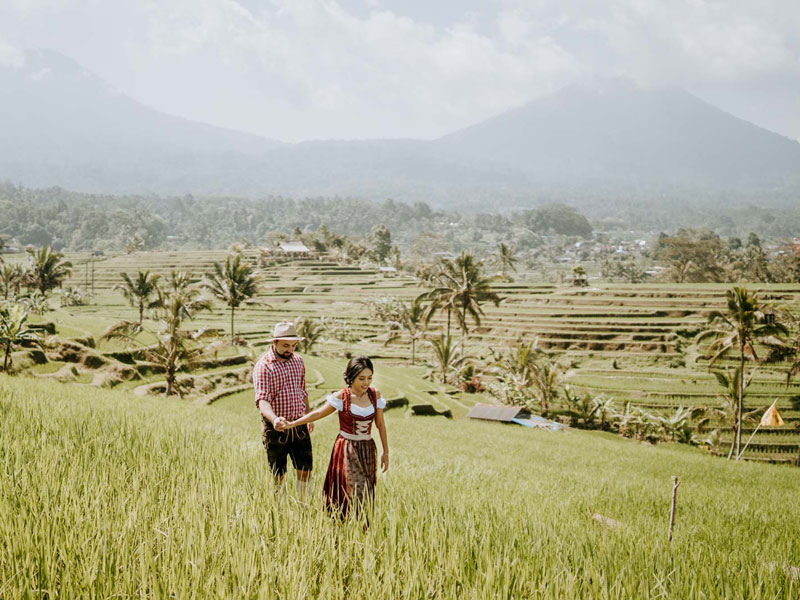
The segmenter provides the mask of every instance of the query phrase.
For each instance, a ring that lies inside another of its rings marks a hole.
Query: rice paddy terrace
[[[501,350],[519,340],[536,340],[541,349],[565,355],[572,362],[566,378],[573,388],[606,394],[622,405],[628,402],[657,411],[671,412],[680,406],[717,406],[721,390],[694,338],[704,324],[710,311],[723,308],[727,284],[597,284],[586,289],[526,280],[522,273],[516,283],[496,284],[503,301],[498,307],[486,306],[486,318],[470,332],[466,347],[469,354],[487,357],[490,349]],[[409,368],[410,345],[402,339],[386,345],[386,326],[370,318],[364,301],[389,296],[410,299],[422,292],[416,280],[408,276],[386,277],[374,269],[320,260],[285,260],[259,269],[261,293],[237,311],[237,333],[256,347],[263,347],[275,321],[303,317],[344,320],[357,343],[326,339],[319,347],[324,368],[339,369],[337,358],[347,351],[366,352],[396,366],[390,391],[405,396],[411,405],[431,402],[438,408],[460,416],[476,401],[484,398],[458,394],[454,389],[422,379],[425,367]],[[134,311],[112,287],[120,281],[120,273],[146,269],[165,274],[174,269],[190,273],[198,280],[227,254],[226,250],[195,252],[158,252],[104,257],[89,264],[86,255],[69,256],[75,267],[70,286],[94,289],[95,301],[91,305],[66,309],[70,316],[64,323],[97,336],[102,329],[121,318],[134,318]],[[796,456],[800,418],[800,384],[786,385],[784,364],[760,365],[745,401],[749,410],[764,409],[776,398],[787,427],[760,431],[747,451],[747,458],[783,462]],[[797,306],[800,301],[800,285],[761,285],[762,297],[778,304]],[[228,331],[230,314],[220,305],[214,313],[198,316],[198,324]],[[430,328],[435,331],[445,327],[445,317],[437,315]],[[421,343],[417,354],[427,360],[427,351]],[[731,432],[722,427],[723,445]],[[753,429],[754,423],[745,426],[745,436]],[[719,363],[722,368],[733,364],[730,360]]]

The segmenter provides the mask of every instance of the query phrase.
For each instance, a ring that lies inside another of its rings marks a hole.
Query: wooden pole
[[[746,450],[753,438],[757,432],[761,425],[761,423],[759,423],[756,428],[751,435],[748,440],[741,452],[736,458],[736,462],[738,462]]]
[[[680,479],[676,476],[672,476],[673,484],[671,507],[670,514],[668,534],[668,542],[671,542],[673,534],[674,522],[676,508],[677,490],[680,484]]]

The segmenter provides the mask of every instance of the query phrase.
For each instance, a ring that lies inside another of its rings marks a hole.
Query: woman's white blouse
[[[350,410],[353,415],[364,417],[370,416],[374,413],[374,409],[372,405],[364,407],[359,406],[351,402],[351,406]],[[338,411],[343,411],[343,403],[342,399],[338,398],[333,394],[329,394],[326,399],[327,403]],[[377,407],[381,409],[385,409],[386,403],[382,397],[379,397],[376,402]]]

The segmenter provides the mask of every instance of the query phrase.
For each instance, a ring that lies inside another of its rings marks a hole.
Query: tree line
[[[531,237],[552,234],[586,236],[593,231],[588,220],[573,208],[562,204],[550,204],[506,214],[464,214],[454,211],[436,210],[424,202],[406,203],[390,199],[380,202],[338,197],[292,198],[273,196],[257,199],[226,197],[161,197],[136,195],[120,196],[75,193],[58,188],[30,189],[0,182],[0,236],[23,245],[45,246],[67,251],[160,249],[201,249],[224,248],[243,240],[259,246],[277,232],[312,232],[325,226],[339,235],[364,238],[375,224],[382,224],[392,231],[397,245],[410,246],[420,233],[438,231],[456,248],[464,247],[486,235],[511,232],[522,241]]]

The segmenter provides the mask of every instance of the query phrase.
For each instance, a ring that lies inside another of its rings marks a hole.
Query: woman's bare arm
[[[383,473],[388,469],[389,463],[389,453],[387,432],[384,418],[383,409],[376,408],[375,424],[378,429],[382,445],[381,468]]]
[[[324,405],[309,413],[299,419],[290,422],[286,425],[286,429],[292,428],[310,423],[330,415],[337,411],[335,408],[326,402]]]

